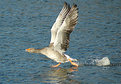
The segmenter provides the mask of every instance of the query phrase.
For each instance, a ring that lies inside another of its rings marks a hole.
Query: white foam
[[[95,61],[97,66],[105,66],[110,65],[110,61],[108,57],[105,57],[99,60],[100,59],[97,59]]]

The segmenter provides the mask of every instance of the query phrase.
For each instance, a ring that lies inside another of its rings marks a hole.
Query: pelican
[[[59,64],[51,66],[53,67],[57,67],[62,63],[70,62],[73,65],[77,67],[78,67],[78,64],[75,62],[72,61],[77,61],[77,60],[72,58],[68,55],[64,54],[68,47],[69,47],[69,43],[70,35],[73,30],[74,29],[76,24],[77,24],[78,14],[78,9],[76,4],[73,4],[71,8],[70,5],[65,2],[64,1],[64,5],[56,20],[51,29],[51,40],[49,46],[41,49],[30,48],[26,49],[26,52],[35,53],[40,53],[57,62]]]

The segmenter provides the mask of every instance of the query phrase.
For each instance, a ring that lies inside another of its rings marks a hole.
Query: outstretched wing
[[[69,39],[70,35],[74,28],[77,23],[78,15],[78,10],[77,5],[74,4],[66,16],[66,18],[65,18],[63,23],[57,32],[57,35],[55,39],[54,45],[54,49],[61,53],[65,52],[69,46]]]
[[[70,6],[65,2],[63,7],[56,20],[51,29],[51,39],[50,44],[53,43],[54,43],[57,33],[58,30],[62,24],[66,16],[70,10]]]

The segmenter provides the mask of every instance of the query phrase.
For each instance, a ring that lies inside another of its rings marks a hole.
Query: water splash
[[[96,59],[95,61],[97,66],[105,66],[110,65],[110,61],[108,57],[103,57],[103,58],[99,60],[100,59]]]

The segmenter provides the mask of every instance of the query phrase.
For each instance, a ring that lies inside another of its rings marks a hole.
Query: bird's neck
[[[31,53],[40,53],[46,55],[47,49],[45,48],[41,48],[43,49],[36,49]]]
[[[41,49],[34,49],[32,53],[41,53]]]

